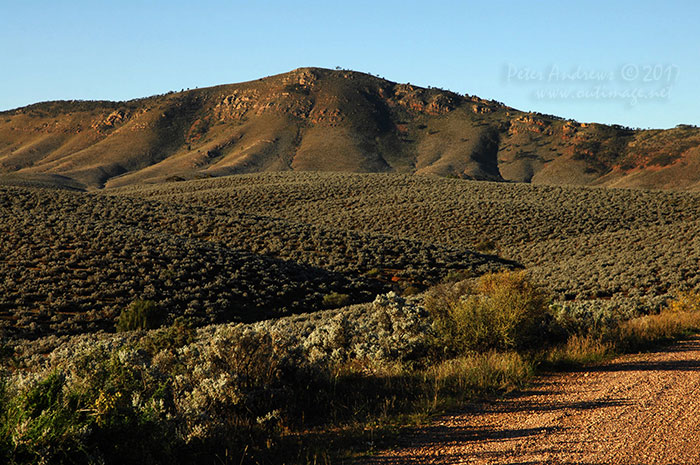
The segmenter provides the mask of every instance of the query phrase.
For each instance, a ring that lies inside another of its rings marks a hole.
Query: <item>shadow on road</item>
[[[632,398],[612,397],[614,390],[604,390],[594,396],[602,379],[608,379],[607,372],[700,372],[700,359],[684,353],[700,351],[700,337],[663,347],[664,357],[631,355],[603,365],[566,370],[567,373],[576,373],[569,381],[567,389],[562,384],[562,373],[549,373],[541,376],[528,389],[506,395],[501,398],[475,403],[460,411],[437,419],[434,425],[411,430],[391,449],[403,451],[397,458],[390,453],[380,457],[367,457],[356,463],[403,465],[407,464],[502,463],[526,465],[545,463],[568,464],[567,459],[586,449],[585,444],[597,439],[581,440],[580,432],[586,437],[591,425],[583,423],[575,429],[563,418],[580,416],[576,412],[589,411],[582,418],[596,418],[596,410],[636,405]],[[597,465],[596,462],[574,462],[583,465]],[[600,418],[605,418],[609,412],[605,412]],[[645,352],[651,355],[657,350]],[[597,373],[602,375],[588,377]]]
[[[687,360],[683,361],[655,362],[631,362],[613,363],[608,365],[586,369],[587,372],[604,372],[627,371],[700,371],[700,361],[692,361]]]

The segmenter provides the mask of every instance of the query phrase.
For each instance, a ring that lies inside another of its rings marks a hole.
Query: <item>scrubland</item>
[[[697,194],[488,183],[415,176],[289,173],[252,175],[124,188],[90,194],[29,187],[0,187],[1,224],[0,309],[3,321],[0,456],[8,463],[337,463],[356,450],[365,451],[391,436],[396,427],[418,422],[479,397],[499,395],[525,385],[539,371],[598,361],[620,352],[638,350],[700,330],[700,309],[695,268],[700,253]]]

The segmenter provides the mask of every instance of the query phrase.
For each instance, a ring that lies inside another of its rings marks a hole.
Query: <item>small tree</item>
[[[349,304],[351,300],[349,295],[341,293],[335,292],[331,292],[323,297],[323,306],[327,308],[336,308],[345,306]]]
[[[143,329],[150,329],[155,328],[161,325],[163,320],[161,312],[159,308],[155,302],[150,300],[136,300],[128,307],[123,309],[117,321],[116,328],[118,332]]]
[[[548,323],[550,319],[548,296],[541,289],[530,282],[524,272],[503,272],[483,275],[473,287],[464,282],[456,284],[439,286],[426,296],[425,303],[426,309],[431,313],[439,343],[449,352],[482,351],[486,350],[533,349],[548,341]]]

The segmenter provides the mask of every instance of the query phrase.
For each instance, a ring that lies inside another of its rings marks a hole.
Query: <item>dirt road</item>
[[[362,460],[372,464],[660,464],[700,464],[700,337],[655,352],[621,357],[602,366],[541,377],[530,390],[501,400],[476,405],[462,413],[443,417],[430,426],[418,429],[405,436],[397,447]]]

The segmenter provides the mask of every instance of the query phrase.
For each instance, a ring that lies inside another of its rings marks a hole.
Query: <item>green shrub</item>
[[[323,297],[323,306],[327,308],[336,308],[345,306],[350,303],[350,296],[346,294],[334,292],[331,292]]]
[[[9,396],[0,385],[0,462],[16,464],[45,463],[138,463],[143,464],[172,463],[173,432],[163,412],[168,393],[167,382],[155,378],[146,372],[144,364],[134,358],[136,350],[119,350],[104,360],[105,353],[98,351],[85,359],[88,365],[75,371],[79,380],[68,381],[62,371],[54,371],[39,379],[27,388]]]
[[[403,287],[402,287],[401,291],[401,295],[404,296],[413,296],[419,294],[421,290],[418,286],[412,285],[410,284]]]
[[[381,275],[381,271],[380,269],[375,267],[376,268],[372,268],[365,273],[365,276],[370,277],[377,277]]]
[[[443,285],[434,289],[425,299],[425,306],[433,317],[437,345],[448,355],[470,351],[535,349],[547,340],[548,327],[551,316],[549,312],[549,299],[543,291],[529,281],[524,272],[502,272],[482,276],[474,287],[464,282],[451,285]]]
[[[442,280],[443,283],[454,283],[463,281],[474,277],[473,273],[468,270],[457,270],[453,269],[449,270]]]
[[[150,300],[136,300],[128,307],[122,311],[117,321],[116,328],[119,332],[134,330],[152,329],[158,327],[162,322],[162,315],[156,303]]]
[[[9,402],[9,396],[7,390],[8,381],[4,376],[0,374],[0,462],[5,463],[9,463],[12,448],[8,414]]]
[[[79,437],[86,423],[87,415],[78,409],[75,395],[64,392],[65,377],[57,372],[53,372],[30,388],[27,392],[13,398],[5,398],[1,409],[0,436],[1,457],[12,463],[79,463],[88,459]]]
[[[0,342],[0,363],[5,363],[11,360],[14,356],[14,348],[10,345],[4,342]]]
[[[164,350],[176,349],[192,342],[196,333],[191,323],[183,318],[177,318],[173,325],[165,328],[161,328],[147,333],[140,341],[140,347],[144,349],[151,354],[156,354]]]

